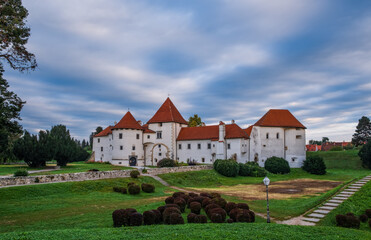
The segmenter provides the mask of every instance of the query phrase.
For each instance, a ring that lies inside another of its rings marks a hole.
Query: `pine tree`
[[[371,125],[369,117],[363,116],[359,121],[354,134],[353,133],[352,143],[357,146],[362,145],[366,142],[371,138]]]

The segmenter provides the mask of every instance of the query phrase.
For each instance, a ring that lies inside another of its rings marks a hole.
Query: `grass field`
[[[348,150],[344,151],[327,151],[321,152],[323,151],[315,152],[307,152],[307,156],[317,154],[323,157],[325,161],[327,168],[332,169],[353,169],[357,170],[362,169],[362,163],[358,155],[358,150]]]
[[[55,174],[68,173],[81,172],[85,172],[91,169],[97,169],[101,171],[122,170],[129,169],[133,169],[129,167],[118,166],[114,166],[110,164],[98,163],[72,162],[74,163],[69,163],[67,166],[63,167],[59,170],[44,172],[34,173],[30,175],[44,175]],[[7,175],[14,174],[14,172],[20,169],[25,169],[29,171],[36,170],[43,170],[43,168],[31,168],[26,165],[0,165],[0,175]],[[56,164],[47,164],[47,166],[56,166]]]
[[[87,239],[94,240],[136,239],[151,239],[158,240],[167,239],[172,240],[195,239],[237,239],[282,240],[295,240],[299,239],[314,240],[320,240],[349,239],[358,240],[371,239],[371,233],[364,231],[349,229],[326,227],[315,227],[293,226],[273,224],[251,223],[238,223],[228,224],[197,224],[175,225],[157,225],[136,227],[118,228],[79,229],[47,230],[28,232],[17,232],[0,234],[0,239],[19,239],[36,240],[43,239],[54,240],[58,239],[79,240],[83,240]]]
[[[349,212],[353,213],[357,216],[363,214],[366,209],[371,209],[371,182],[369,182],[363,186],[360,191],[357,192],[346,201],[334,210],[329,213],[324,219],[319,222],[319,225],[324,226],[336,226],[336,223],[335,216],[339,214],[345,214]],[[365,230],[371,231],[371,229],[368,225],[367,223],[362,223],[361,221],[361,225],[360,229]]]

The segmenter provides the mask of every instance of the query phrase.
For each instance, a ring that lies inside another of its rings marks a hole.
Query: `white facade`
[[[105,129],[103,134],[99,134],[94,137],[93,144],[93,150],[95,153],[95,161],[110,162],[115,165],[125,165],[148,166],[157,165],[158,161],[164,158],[170,158],[182,162],[195,161],[198,163],[211,164],[217,159],[235,159],[237,162],[244,163],[255,160],[262,167],[267,158],[274,156],[286,159],[289,163],[290,167],[296,168],[301,167],[306,156],[305,141],[305,128],[298,121],[299,127],[264,126],[260,119],[251,129],[251,132],[242,129],[234,123],[227,125],[221,122],[218,126],[205,126],[189,128],[185,123],[184,119],[180,121],[179,118],[180,113],[176,116],[178,120],[171,121],[157,122],[152,118],[147,125],[136,127],[132,127],[136,122],[133,116],[129,113],[132,119],[129,125],[125,125],[125,122],[121,123],[121,128],[116,126]],[[162,108],[161,117],[167,114]],[[275,111],[288,111],[286,110],[272,110]],[[171,108],[176,108],[172,104]],[[173,114],[170,119],[174,119]],[[275,117],[271,119],[277,119],[277,115]]]

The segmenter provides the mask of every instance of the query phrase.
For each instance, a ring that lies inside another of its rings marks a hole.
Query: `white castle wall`
[[[112,135],[107,135],[109,136],[97,137],[93,138],[93,150],[95,153],[95,161],[109,162],[112,158]],[[103,152],[102,150],[103,147]]]
[[[113,148],[112,153],[112,164],[118,165],[122,165],[129,166],[129,156],[137,156],[137,166],[144,166],[144,161],[143,136],[143,130],[123,129],[112,129],[113,141],[113,145],[112,143]],[[122,139],[118,138],[120,133],[122,133]],[[137,139],[137,134],[139,135],[139,139]],[[135,150],[133,150],[133,146],[135,146]],[[122,145],[122,150],[121,148]]]
[[[205,140],[191,140],[187,141],[177,141],[177,145],[178,149],[177,148],[178,161],[181,162],[187,163],[187,160],[194,160],[200,163],[212,164],[215,159],[216,145],[217,141]],[[190,144],[192,149],[188,149],[188,144]],[[211,149],[208,149],[208,144],[211,144]],[[202,148],[198,149],[198,148],[198,144],[200,144]],[[181,149],[179,149],[179,144],[181,144]],[[204,161],[201,160],[204,158]]]

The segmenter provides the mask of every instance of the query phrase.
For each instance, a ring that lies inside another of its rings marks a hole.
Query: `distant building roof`
[[[156,132],[148,128],[148,124],[144,124],[142,127],[144,131],[144,133],[156,133]]]
[[[247,135],[250,137],[253,126],[254,125],[252,125],[247,128],[243,130],[247,133]]]
[[[155,114],[147,123],[155,123],[174,122],[184,124],[188,124],[187,122],[182,116],[170,99],[168,97]]]
[[[93,136],[95,137],[99,137],[108,136],[110,134],[112,134],[112,131],[111,131],[113,127],[114,126],[108,126],[108,127],[104,129],[104,130],[99,133]]]
[[[112,129],[132,129],[143,130],[142,126],[139,124],[130,112],[129,110],[123,117]]]
[[[302,128],[306,129],[306,127],[302,124],[293,116],[289,110],[279,109],[271,109],[259,120],[253,125],[255,126],[270,127],[285,127]]]
[[[189,127],[186,127],[182,128],[179,134],[177,139],[178,141],[187,140],[208,140],[217,141],[219,138],[219,125],[213,125],[209,126]],[[225,125],[226,127],[226,134],[225,138],[228,139],[239,138],[243,138],[248,139],[249,137],[246,132],[242,129],[236,124],[228,124],[230,125]]]

